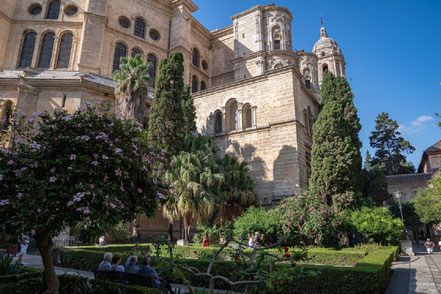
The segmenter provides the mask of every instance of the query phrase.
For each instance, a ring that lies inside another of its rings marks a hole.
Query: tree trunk
[[[46,294],[58,294],[58,290],[59,282],[55,272],[55,269],[52,260],[51,251],[53,244],[51,239],[49,233],[47,233],[40,237],[35,239],[38,248],[43,261],[44,269],[47,285],[47,289]]]
[[[168,239],[170,243],[173,243],[173,225],[170,223],[169,222],[168,229]]]
[[[190,241],[190,236],[191,226],[192,225],[188,224],[186,226],[186,240],[189,241]]]

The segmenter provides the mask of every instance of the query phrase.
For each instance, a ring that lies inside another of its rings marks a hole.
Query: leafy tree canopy
[[[423,224],[422,223],[419,216],[416,212],[415,210],[414,203],[412,202],[406,202],[402,203],[402,210],[404,221],[404,226],[410,230],[416,231],[420,229]],[[396,200],[389,208],[389,210],[394,217],[397,218],[401,218],[401,215],[399,207],[399,204]]]
[[[97,226],[104,226],[134,219],[137,213],[144,212],[149,216],[153,216],[158,204],[164,196],[156,183],[161,184],[163,155],[156,153],[151,144],[147,143],[146,136],[139,123],[128,121],[112,115],[105,109],[101,113],[92,108],[86,108],[71,114],[57,109],[53,116],[46,113],[38,114],[27,120],[23,117],[15,119],[13,142],[0,151],[0,222],[7,232],[14,235],[28,231],[34,238],[42,256],[49,285],[49,293],[55,292],[57,287],[56,278],[50,255],[51,238],[66,226],[74,227],[77,223],[88,219]]]
[[[190,105],[193,101],[184,88],[183,73],[184,73],[183,56],[181,52],[172,52],[168,58],[161,60],[157,79],[155,95],[153,101],[149,122],[148,133],[149,140],[155,145],[165,147],[168,157],[178,154],[182,149],[183,143],[188,131],[194,127],[190,117],[184,117],[185,114],[191,115],[192,111]],[[184,113],[183,104],[185,105],[185,113]],[[185,94],[185,100],[181,97]]]
[[[399,131],[399,124],[394,120],[390,118],[388,113],[383,112],[377,116],[375,130],[371,132],[370,141],[370,146],[376,150],[375,155],[370,162],[370,166],[374,166],[380,168],[386,175],[390,175],[414,173],[415,169],[412,163],[406,161],[406,157],[404,153],[409,154],[414,152],[415,148],[411,145],[409,141],[404,140]]]
[[[441,223],[441,175],[437,175],[431,182],[431,185],[425,189],[418,192],[418,196],[413,200],[415,211],[419,216],[422,222],[427,224],[434,223]]]
[[[113,74],[114,80],[116,83],[115,91],[117,99],[117,106],[118,112],[123,118],[130,119],[135,119],[142,124],[147,116],[148,111],[146,102],[147,92],[147,88],[151,80],[148,74],[149,68],[153,65],[144,62],[143,56],[138,54],[134,57],[122,57],[120,63],[119,70],[116,70]]]
[[[361,127],[357,113],[357,110],[353,102],[353,95],[347,81],[342,77],[335,77],[330,73],[326,73],[323,80],[321,94],[323,102],[323,108],[319,115],[317,120],[313,127],[313,141],[311,167],[310,189],[314,193],[326,196],[329,204],[331,204],[334,195],[354,195],[348,198],[357,198],[360,191],[361,182],[361,171],[362,161],[360,153],[361,143],[358,136]]]
[[[395,218],[391,215],[386,207],[378,207],[372,208],[364,206],[361,209],[353,211],[350,215],[349,223],[353,227],[353,231],[363,234],[369,238],[372,238],[374,242],[380,243],[384,245],[394,245],[398,243],[400,238],[404,231],[404,224],[399,218]]]

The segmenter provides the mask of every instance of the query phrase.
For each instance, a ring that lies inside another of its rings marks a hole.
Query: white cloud
[[[431,116],[427,115],[423,115],[415,119],[408,125],[404,124],[400,124],[399,129],[400,133],[406,133],[411,134],[418,133],[422,131],[427,128],[427,123],[434,121],[435,121],[435,118]]]

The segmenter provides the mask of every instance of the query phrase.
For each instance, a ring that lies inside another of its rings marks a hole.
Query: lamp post
[[[402,196],[400,191],[396,191],[395,193],[394,191],[394,194],[397,199],[399,204],[399,208],[401,216],[401,218],[404,224],[403,210],[402,212],[402,208],[401,201]],[[409,240],[409,237],[407,227],[405,227],[406,239],[407,240]]]

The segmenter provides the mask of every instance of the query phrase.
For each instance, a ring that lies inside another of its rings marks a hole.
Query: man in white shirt
[[[18,263],[22,265],[22,259],[24,255],[26,255],[30,240],[29,236],[26,234],[21,234],[18,239],[20,246],[20,250],[19,254]]]

